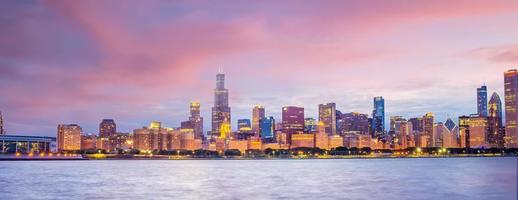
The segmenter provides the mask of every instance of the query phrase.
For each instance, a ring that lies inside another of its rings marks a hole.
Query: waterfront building
[[[231,129],[230,131],[231,123],[231,108],[229,107],[229,103],[228,98],[229,94],[228,89],[225,89],[224,84],[225,79],[225,75],[219,72],[216,76],[216,87],[214,90],[214,107],[212,107],[212,127],[211,136],[216,137],[225,138],[230,135]]]
[[[313,118],[305,118],[304,121],[304,132],[307,133],[316,133],[317,131],[317,121]]]
[[[145,127],[138,129],[134,129],[133,136],[133,148],[141,151],[150,151],[152,150],[151,141],[150,143],[151,139],[150,130],[146,127]]]
[[[328,103],[326,104],[319,104],[319,122],[323,122],[324,128],[325,126],[325,131],[329,136],[334,135],[336,135],[336,127],[337,129],[336,122],[336,104],[334,103]]]
[[[374,107],[372,115],[372,124],[371,126],[372,130],[372,135],[376,135],[383,134],[385,130],[385,106],[383,97],[379,96],[380,97],[374,97],[373,102],[373,107]]]
[[[259,137],[260,133],[260,120],[264,118],[265,118],[265,108],[261,105],[255,105],[253,109],[252,116],[252,127],[251,125],[252,130],[255,134],[255,136]]]
[[[203,140],[204,137],[203,132],[203,117],[201,117],[200,107],[201,107],[199,102],[197,101],[191,101],[190,104],[190,114],[189,121],[191,122],[194,132],[195,139]]]
[[[43,153],[56,152],[56,137],[36,136],[29,136],[9,135],[0,135],[0,153],[30,153],[32,152],[37,153],[41,152]]]
[[[99,125],[99,136],[102,138],[108,138],[111,136],[116,134],[116,125],[113,119],[103,119],[101,123]]]
[[[248,140],[230,140],[228,144],[228,149],[235,149],[239,150],[242,154],[247,150],[248,150]]]
[[[99,125],[99,138],[97,138],[96,143],[96,148],[105,150],[109,152],[113,151],[114,149],[113,140],[112,142],[112,137],[115,137],[116,133],[116,124],[113,119],[103,119]]]
[[[487,118],[479,115],[475,115],[471,115],[469,119],[469,128],[470,132],[469,143],[471,148],[480,148],[485,147],[485,148],[489,147],[486,141],[488,128],[487,125]]]
[[[263,140],[264,141],[270,141],[270,142],[274,140],[275,126],[275,120],[272,116],[266,118],[266,117],[261,119],[259,122],[259,128],[260,136]]]
[[[477,88],[477,114],[483,117],[487,117],[488,113],[487,104],[487,87],[484,85],[479,88]]]
[[[342,136],[338,135],[330,135],[332,136],[328,136],[328,148],[330,149],[334,149],[338,147],[343,147],[344,145],[344,140]]]
[[[261,150],[262,148],[262,143],[261,138],[257,137],[253,136],[255,137],[250,137],[248,140],[248,149],[250,149]]]
[[[194,129],[180,129],[180,149],[187,150],[194,150],[198,148],[195,142],[194,131]]]
[[[329,137],[327,133],[325,131],[325,127],[323,123],[324,122],[319,122],[317,131],[315,134],[315,146],[316,148],[325,149],[329,149]]]
[[[281,148],[280,144],[278,143],[262,143],[262,149],[263,151],[269,148],[270,149],[274,150],[283,149],[287,149],[285,148]]]
[[[511,148],[518,148],[518,130],[517,126],[518,114],[518,70],[514,69],[510,69],[504,73],[504,80],[505,102],[505,120],[506,124],[505,127],[506,143],[506,147]]]
[[[351,113],[346,113],[342,114],[342,121],[343,121],[342,125],[343,129],[342,132],[345,132],[358,131],[362,134],[369,134],[369,119],[368,114],[363,114],[356,112],[349,112]]]
[[[286,133],[287,141],[289,143],[291,143],[291,135],[301,133],[303,133],[304,129],[304,107],[288,106],[282,108],[282,123],[283,133]]]
[[[93,150],[97,149],[97,144],[96,146],[97,140],[97,136],[93,134],[84,134],[86,135],[82,135],[81,140],[81,150]]]
[[[306,147],[313,148],[314,146],[314,138],[315,134],[312,134],[300,133],[298,134],[292,134],[291,137],[291,143],[290,147],[291,149],[299,147]]]
[[[133,140],[134,148],[142,151],[165,150],[170,150],[171,146],[178,147],[177,145],[171,145],[171,137],[176,137],[175,139],[181,139],[181,135],[172,136],[176,129],[162,127],[162,122],[154,121],[151,122],[149,127],[145,127],[138,129],[133,130]],[[185,129],[191,131],[194,129]],[[180,146],[181,149],[181,143]]]
[[[371,147],[372,138],[371,135],[367,134],[361,134],[358,132],[349,132],[344,134],[344,146],[348,148],[350,148],[355,147],[360,149],[366,147],[368,147],[374,149],[376,148]]]
[[[505,133],[503,128],[502,117],[502,104],[499,96],[495,91],[492,95],[490,100],[488,104],[488,114],[487,118],[488,122],[488,134],[487,141],[491,146],[496,147],[503,148],[504,146],[504,139]]]
[[[82,129],[79,125],[75,124],[59,124],[57,128],[57,133],[58,151],[73,151],[80,150],[81,148],[81,141]]]

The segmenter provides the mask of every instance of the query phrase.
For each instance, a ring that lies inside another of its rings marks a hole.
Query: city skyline
[[[372,115],[372,97],[383,96],[385,103],[385,130],[390,116],[419,117],[429,112],[435,113],[435,121],[445,122],[449,115],[455,123],[458,116],[477,113],[476,88],[486,84],[488,94],[495,92],[503,99],[503,72],[516,67],[518,54],[517,26],[511,22],[518,21],[517,3],[510,1],[487,2],[483,1],[469,1],[469,5],[455,2],[443,5],[439,2],[411,3],[395,2],[399,7],[379,2],[375,6],[382,14],[372,13],[372,4],[343,2],[302,5],[298,7],[285,3],[274,7],[266,3],[242,4],[219,6],[214,3],[161,3],[141,5],[132,4],[108,10],[99,4],[84,2],[69,3],[56,1],[38,3],[1,2],[1,17],[13,25],[1,24],[5,29],[0,35],[0,90],[6,93],[0,99],[5,129],[8,134],[55,136],[57,124],[79,124],[85,133],[97,133],[101,119],[115,119],[118,131],[129,132],[156,119],[171,127],[177,127],[189,117],[189,102],[200,101],[205,132],[211,129],[211,108],[213,104],[214,75],[221,67],[226,76],[232,118],[231,127],[235,131],[238,119],[252,119],[252,107],[258,103],[264,106],[266,116],[273,116],[278,123],[281,118],[281,108],[285,106],[304,106],[305,116],[318,119],[318,105],[333,102],[342,113],[357,112]],[[126,14],[136,7],[142,7],[141,13],[133,16]],[[318,6],[322,11],[308,12],[312,6]],[[341,15],[343,10],[360,11]],[[159,7],[163,15],[153,13]],[[204,11],[209,6],[213,8],[211,12]],[[143,23],[131,24],[132,19]],[[304,41],[315,41],[308,45]],[[174,26],[186,28],[177,30]]]

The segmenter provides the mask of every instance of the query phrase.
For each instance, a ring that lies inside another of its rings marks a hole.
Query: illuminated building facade
[[[408,120],[411,124],[412,122],[413,131],[420,132],[424,131],[423,130],[423,119],[422,117],[418,117],[416,118],[411,118]]]
[[[237,126],[238,131],[243,132],[250,132],[252,130],[251,123],[250,119],[238,119],[237,123],[238,127]]]
[[[287,141],[289,144],[291,141],[291,135],[299,133],[303,133],[304,129],[304,107],[288,106],[282,108],[282,128],[284,133],[286,133]]]
[[[325,149],[329,149],[329,137],[327,133],[325,131],[325,127],[323,123],[321,122],[319,122],[318,126],[318,130],[315,134],[315,146],[316,148]]]
[[[503,129],[502,116],[502,104],[499,96],[495,91],[492,95],[490,100],[488,104],[488,118],[487,116],[488,124],[488,133],[487,142],[494,147],[498,147],[500,148],[504,147],[504,143],[505,129]]]
[[[325,132],[330,136],[332,135],[336,135],[336,127],[337,129],[336,122],[336,104],[334,103],[329,103],[325,104],[319,104],[319,122],[322,122],[325,128]]]
[[[258,137],[260,134],[260,120],[264,118],[265,118],[265,108],[261,105],[255,105],[253,109],[252,116],[252,130]]]
[[[103,138],[108,138],[111,136],[116,134],[116,125],[113,119],[103,119],[99,126],[99,136]]]
[[[133,142],[134,148],[143,151],[163,150],[167,150],[171,147],[170,141],[170,137],[172,137],[172,133],[174,129],[162,127],[162,122],[154,121],[150,123],[149,127],[144,127],[140,129],[135,129],[133,133]],[[191,130],[193,129],[188,129]]]
[[[423,131],[422,135],[426,136],[426,147],[436,147],[435,144],[435,142],[436,138],[435,138],[433,133],[434,121],[434,114],[430,112],[424,115],[422,119],[423,127]]]
[[[81,148],[81,141],[82,129],[79,125],[75,124],[59,124],[57,128],[58,151],[73,151],[80,150]]]
[[[97,139],[96,135],[90,134],[84,134],[86,135],[82,135],[81,140],[81,150],[93,150],[97,149],[97,144],[96,146]]]
[[[291,135],[291,143],[290,148],[305,147],[313,148],[314,146],[314,134],[308,134],[303,133],[299,134],[295,134]]]
[[[444,140],[445,140],[444,136],[448,137],[445,139],[447,140],[452,138],[449,137],[450,133],[450,132],[446,126],[441,122],[439,122],[434,124],[433,134],[435,139],[435,147],[444,147]]]
[[[216,76],[216,87],[214,90],[214,107],[212,107],[212,129],[211,133],[213,137],[225,138],[229,135],[230,131],[231,123],[231,110],[229,106],[228,95],[229,97],[228,89],[225,89],[224,84],[225,79],[225,75],[219,72]]]
[[[275,128],[275,120],[272,116],[266,118],[266,117],[261,119],[259,125],[260,125],[259,129],[260,133],[260,137],[264,140],[273,140],[274,136]]]
[[[307,133],[313,133],[317,132],[317,121],[313,118],[305,118],[304,121],[304,132]]]
[[[469,124],[470,135],[469,139],[469,143],[471,148],[476,148],[489,147],[486,142],[488,126],[487,128],[487,118],[479,115],[478,114],[476,115],[471,115],[468,122]]]
[[[398,121],[404,121],[402,120],[407,121],[401,116],[391,116],[390,118],[390,122],[389,126],[390,126],[389,130],[392,131],[396,130],[395,129],[395,122]]]
[[[344,146],[344,141],[342,136],[338,135],[331,135],[333,136],[328,136],[328,148],[331,149],[335,149],[335,148]]]
[[[483,117],[487,117],[488,113],[487,104],[487,86],[484,85],[479,88],[477,88],[477,114]]]
[[[410,123],[402,117],[394,118],[391,117],[391,129],[393,129],[395,137],[394,144],[394,148],[397,149],[406,149],[408,146],[408,141],[407,137],[409,134],[411,127],[411,123]],[[392,126],[393,123],[393,128]]]
[[[470,117],[468,116],[460,116],[459,119],[458,128],[459,126],[459,139],[458,143],[460,148],[470,148]]]
[[[342,114],[342,118],[343,122],[342,126],[343,128],[342,132],[358,131],[362,134],[368,134],[369,132],[369,121],[368,114],[363,114],[355,112],[350,112],[352,113],[346,113]]]
[[[385,129],[385,106],[383,97],[379,96],[380,97],[374,97],[373,102],[373,107],[374,107],[372,115],[371,129],[372,135],[376,135],[383,134]]]
[[[518,131],[517,126],[518,114],[517,109],[518,111],[518,70],[512,69],[504,73],[504,80],[505,102],[505,119],[506,123],[505,127],[506,143],[506,147],[511,148],[518,148]]]
[[[450,132],[454,132],[453,131],[456,126],[455,122],[450,118],[448,118],[444,124],[446,127]]]
[[[192,101],[191,103],[190,101],[190,115],[189,120],[192,124],[192,125],[194,132],[195,139],[202,139],[204,138],[203,131],[203,117],[201,117],[200,110],[200,103],[196,101]]]
[[[3,153],[17,153],[17,152],[21,153],[42,152],[44,153],[53,152],[56,150],[56,137],[36,136],[29,136],[9,135],[0,135],[0,152]]]

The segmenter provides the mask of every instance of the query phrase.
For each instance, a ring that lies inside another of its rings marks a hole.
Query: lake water
[[[109,160],[85,161],[0,161],[0,199],[510,199],[515,200],[517,196],[517,158],[442,158],[440,159],[378,159],[322,160]]]

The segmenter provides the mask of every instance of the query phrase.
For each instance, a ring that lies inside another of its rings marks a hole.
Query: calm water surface
[[[71,161],[0,161],[0,199],[513,199],[517,199],[517,158],[451,158],[447,159],[384,159],[362,160],[170,160]]]

